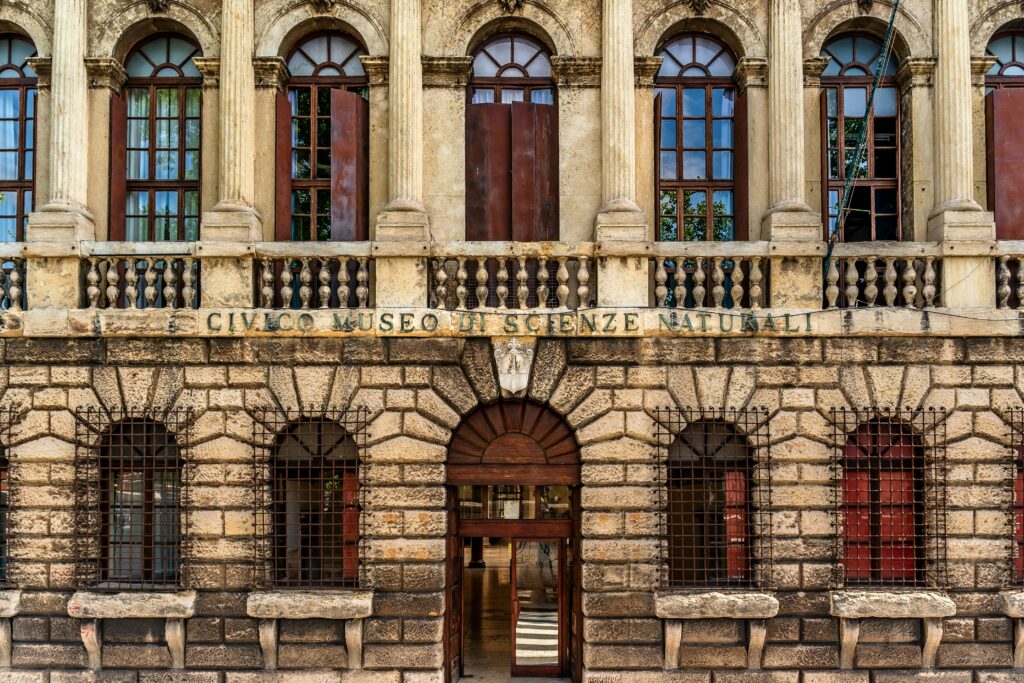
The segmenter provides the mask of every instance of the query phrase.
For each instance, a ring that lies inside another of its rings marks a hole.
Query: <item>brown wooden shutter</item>
[[[986,98],[987,130],[987,180],[989,207],[995,213],[997,240],[1024,240],[1024,203],[1020,189],[1024,183],[1024,89],[1006,88],[992,91]]]
[[[275,171],[276,180],[275,197],[275,240],[280,241],[290,241],[292,237],[291,202],[292,189],[291,136],[292,129],[291,106],[287,92],[278,92],[276,96],[276,148]]]
[[[127,110],[126,101],[117,94],[112,94],[110,104],[110,169],[109,173],[110,187],[109,230],[108,238],[112,241],[124,241],[126,234],[127,156]]]
[[[748,137],[748,101],[746,92],[737,93],[733,122],[734,138],[733,142],[734,152],[734,240],[747,240],[749,233],[749,192]]]
[[[495,104],[474,104],[467,107],[466,138],[466,229],[467,241],[507,241],[512,239],[511,210],[511,154],[510,150],[511,120],[509,105]]]
[[[663,95],[659,91],[654,98],[653,120],[654,140],[653,164],[654,172],[654,210],[652,219],[655,226],[655,240],[661,240],[660,209],[661,182],[660,167],[660,151],[662,146],[661,131],[661,112]]]
[[[335,241],[368,240],[368,102],[356,93],[337,89],[331,91],[331,239]]]

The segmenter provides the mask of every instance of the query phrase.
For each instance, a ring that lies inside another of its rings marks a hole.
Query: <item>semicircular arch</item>
[[[90,50],[90,57],[111,58],[124,63],[129,52],[142,40],[158,33],[180,33],[189,37],[197,43],[204,57],[218,57],[220,50],[220,38],[216,27],[210,20],[186,4],[173,1],[169,3],[167,11],[157,18],[151,15],[145,2],[140,1],[124,7],[106,21],[105,30],[99,33],[99,38]]]
[[[304,0],[276,0],[264,4],[257,11],[257,28],[256,45],[256,55],[260,57],[287,57],[297,43],[307,36],[318,31],[336,31],[348,34],[362,44],[370,55],[387,55],[389,50],[385,29],[377,18],[347,2],[335,2],[327,13],[318,13],[312,4]]]
[[[843,33],[865,32],[883,39],[893,10],[891,0],[882,0],[873,4],[867,13],[861,12],[855,0],[847,0],[826,7],[805,22],[803,46],[805,59],[818,57],[823,47],[830,39]],[[909,58],[923,58],[932,56],[931,41],[927,33],[916,19],[901,7],[897,12],[894,34],[894,52],[901,62]]]
[[[24,5],[5,3],[0,6],[0,32],[21,34],[31,40],[39,57],[49,57],[51,53],[51,41],[52,27],[35,11]]]
[[[544,43],[552,54],[563,56],[576,56],[577,48],[568,25],[550,7],[526,0],[521,13],[511,17],[501,12],[498,3],[480,3],[472,7],[457,21],[453,30],[438,38],[440,55],[461,57],[472,54],[476,48],[493,36],[503,33],[518,32],[530,35]]]

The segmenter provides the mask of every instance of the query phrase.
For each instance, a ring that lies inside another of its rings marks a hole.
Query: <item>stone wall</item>
[[[745,625],[731,620],[694,621],[684,628],[680,672],[663,672],[662,622],[654,614],[659,544],[653,411],[660,407],[766,407],[770,413],[776,587],[782,610],[769,623],[763,673],[716,674],[716,680],[796,680],[796,669],[815,682],[838,667],[837,622],[827,615],[833,545],[828,461],[831,455],[828,408],[875,406],[948,407],[949,592],[959,609],[947,623],[936,666],[942,670],[1005,668],[1012,664],[1011,621],[1003,615],[999,594],[1009,569],[1009,430],[1003,409],[1022,406],[1024,342],[1013,339],[813,339],[539,340],[528,396],[562,414],[576,433],[582,454],[582,546],[587,680],[707,680],[708,672],[744,668]],[[195,568],[196,616],[188,621],[186,670],[207,673],[187,680],[215,680],[226,670],[229,680],[251,680],[236,672],[262,668],[255,621],[245,616],[245,598],[252,579],[252,414],[256,408],[298,407],[307,413],[365,405],[369,410],[364,485],[367,583],[376,593],[365,633],[364,672],[345,672],[346,679],[396,680],[440,681],[444,596],[446,443],[463,415],[500,395],[488,340],[53,340],[9,339],[3,345],[0,405],[20,410],[6,445],[12,466],[12,579],[24,592],[21,614],[13,619],[15,670],[54,669],[50,680],[73,680],[55,671],[84,669],[86,661],[76,622],[65,611],[73,586],[73,409],[89,406],[192,407],[197,415],[193,428]],[[134,681],[135,671],[167,670],[168,658],[159,621],[110,621],[104,633],[104,675]],[[915,669],[923,662],[919,620],[864,621],[856,667],[881,671]],[[313,620],[282,627],[280,669],[331,667],[345,647],[335,624]],[[828,674],[828,680],[867,681],[864,671]],[[879,683],[918,675],[878,673]],[[152,672],[139,680],[186,680]],[[971,680],[958,672],[939,680]]]

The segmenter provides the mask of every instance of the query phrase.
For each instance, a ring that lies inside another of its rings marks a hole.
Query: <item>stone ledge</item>
[[[0,590],[0,618],[10,618],[18,615],[21,610],[21,605],[22,591],[18,590]]]
[[[68,615],[75,618],[95,619],[144,618],[169,619],[191,618],[195,613],[196,591],[187,591],[172,593],[153,593],[137,592],[103,593],[80,591],[72,595],[67,607]]]
[[[655,595],[655,614],[659,617],[669,619],[696,619],[719,618],[750,619],[765,619],[775,617],[779,611],[779,602],[772,594],[757,592],[709,592],[707,593],[659,593]]]
[[[1004,613],[1008,616],[1014,618],[1024,618],[1024,591],[1005,591],[1001,594],[1003,599]]]
[[[937,618],[954,616],[956,612],[956,605],[948,596],[940,592],[922,591],[895,592],[873,591],[832,591],[830,595],[830,615],[847,619],[874,618]]]
[[[248,617],[263,619],[330,619],[345,620],[365,618],[371,616],[373,593],[369,591],[280,591],[252,593],[247,597],[246,610]]]

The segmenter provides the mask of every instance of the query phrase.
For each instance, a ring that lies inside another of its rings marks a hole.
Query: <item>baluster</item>
[[[269,258],[263,258],[261,262],[261,288],[260,292],[261,298],[261,307],[265,309],[269,309],[273,308],[275,274],[273,261]]]
[[[675,261],[675,268],[674,279],[675,285],[673,289],[674,301],[675,308],[685,308],[687,292],[686,289],[687,278],[686,269],[686,261],[678,258]]]
[[[529,290],[528,285],[528,273],[526,260],[526,256],[518,256],[518,270],[516,274],[516,279],[518,283],[517,290],[517,297],[519,308],[523,310],[527,309],[528,305]]]
[[[22,269],[24,266],[24,262],[19,260],[14,260],[12,269],[9,276],[9,286],[8,290],[9,302],[9,310],[15,312],[20,312],[22,309],[22,296],[23,292],[22,285],[23,280]]]
[[[558,301],[559,308],[566,308],[568,299],[569,291],[568,283],[569,275],[567,265],[567,257],[558,257],[558,267],[556,275],[557,281],[557,285],[556,294]]]
[[[475,276],[477,284],[475,293],[478,303],[478,307],[486,307],[489,290],[488,285],[489,273],[487,269],[487,257],[481,257],[476,259],[477,265],[477,269]]]
[[[186,309],[193,308],[195,301],[195,297],[196,291],[194,286],[195,282],[195,260],[191,257],[186,257],[183,262],[182,282],[183,280],[182,294],[183,304]]]
[[[883,293],[887,306],[891,307],[894,306],[897,294],[897,289],[895,285],[897,277],[897,272],[895,266],[896,257],[886,257],[886,266],[884,275],[885,281],[885,287]]]
[[[665,267],[665,257],[656,257],[656,262],[655,281],[656,285],[655,288],[656,304],[659,308],[665,306],[668,293],[668,289],[666,285],[668,277]]]
[[[145,271],[144,278],[146,285],[144,289],[144,296],[147,309],[154,307],[158,291],[156,284],[158,276],[156,266],[157,261],[153,258],[145,260]]]
[[[828,309],[836,309],[837,303],[839,292],[838,284],[839,278],[838,259],[834,258],[830,258],[827,264],[826,281],[827,284],[825,292],[826,300],[826,305]]]
[[[299,276],[299,280],[300,284],[299,289],[300,307],[304,310],[309,309],[312,292],[312,276],[308,257],[301,259],[301,264]]]
[[[925,262],[924,284],[922,290],[925,307],[929,308],[934,307],[937,290],[935,283],[936,281],[935,258],[931,256],[927,256]]]
[[[1017,285],[1016,289],[1018,302],[1018,308],[1024,307],[1024,272],[1021,271],[1024,269],[1024,258],[1020,257],[1016,259],[1018,264],[1017,281]]]
[[[498,309],[506,309],[509,292],[508,284],[509,276],[507,268],[507,262],[505,257],[498,257],[498,266],[496,275],[497,283],[496,290]]]
[[[539,257],[537,275],[537,287],[536,291],[537,297],[537,308],[546,308],[548,295],[548,279],[550,275],[547,269],[547,264],[548,258],[544,256]]]
[[[845,264],[846,270],[844,280],[846,284],[845,290],[846,302],[846,306],[851,308],[857,306],[859,295],[859,285],[858,287],[859,275],[857,265],[858,258],[853,258],[845,259]],[[868,258],[865,273],[866,275],[871,268],[872,259]],[[874,306],[873,299],[867,297],[865,292],[865,296],[868,306]]]
[[[731,296],[733,301],[733,308],[742,308],[742,300],[744,291],[742,284],[744,280],[744,275],[742,269],[742,261],[739,259],[734,259],[733,264]]]
[[[129,257],[127,261],[125,279],[126,280],[124,293],[127,309],[136,309],[139,294],[138,287],[138,273],[137,262],[134,257]],[[108,281],[108,307],[118,307],[118,265],[117,260],[112,258],[109,262],[107,277]],[[114,296],[110,296],[113,287]]]
[[[1009,303],[1012,292],[1009,282],[1010,282],[1011,274],[1008,266],[1009,256],[1005,255],[1000,257],[998,264],[998,282],[997,295],[998,307],[1004,309],[1009,308]]]
[[[358,306],[361,310],[368,307],[369,281],[368,260],[365,256],[358,259],[357,282],[356,293]]]
[[[174,269],[175,261],[169,258],[165,262],[163,295],[164,301],[164,307],[168,307],[173,309],[177,308],[176,275]]]
[[[696,267],[693,274],[693,289],[692,293],[695,306],[699,308],[703,307],[707,291],[704,285],[706,278],[705,270],[706,260],[700,257],[696,258]],[[685,301],[676,303],[681,307],[685,305]]]
[[[760,309],[762,305],[762,289],[761,285],[763,276],[760,266],[761,257],[755,256],[751,258],[750,275],[749,279],[750,283],[749,296],[751,309],[756,310]]]
[[[344,309],[349,307],[349,301],[351,294],[351,289],[349,273],[349,257],[340,257],[339,261],[337,295],[339,303],[339,307]]]
[[[865,282],[865,290],[864,288],[865,297],[868,302],[869,307],[875,307],[879,291],[880,275],[876,263],[876,257],[867,257],[864,276]]]
[[[466,257],[459,257],[458,260],[456,297],[457,295],[457,310],[466,310],[466,301],[468,294],[468,290],[466,286],[468,275],[465,265]]]
[[[905,306],[910,307],[916,307],[916,298],[918,290],[916,283],[917,274],[914,263],[915,259],[911,257],[906,260],[906,268],[902,276],[903,284],[902,292]]]
[[[578,287],[577,288],[577,293],[579,301],[578,308],[587,308],[589,305],[589,297],[590,291],[589,284],[590,274],[587,263],[589,257],[585,256],[578,257],[579,267],[577,274]]]
[[[725,276],[722,266],[723,257],[714,257],[713,262],[713,266],[712,279],[713,283],[712,292],[713,303],[715,308],[721,308],[722,306],[725,294],[724,282]]]
[[[280,292],[282,307],[287,309],[292,307],[292,299],[294,291],[292,284],[293,276],[291,259],[285,258],[280,277],[281,283]]]
[[[90,257],[89,262],[90,266],[87,275],[87,292],[88,308],[93,309],[97,308],[99,297],[101,291],[99,287],[100,275],[98,268],[98,259]],[[2,269],[0,269],[0,276],[3,275]]]
[[[435,260],[435,286],[436,308],[443,309],[447,308],[448,290],[448,276],[445,259],[440,257]]]
[[[319,309],[329,309],[332,290],[331,287],[331,263],[329,259],[325,258],[319,259],[320,267],[318,274],[318,279],[319,285],[318,289]],[[340,264],[343,259],[338,259]]]

